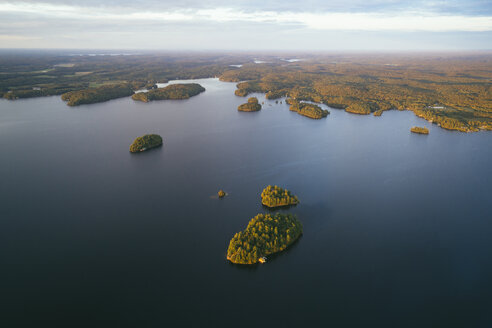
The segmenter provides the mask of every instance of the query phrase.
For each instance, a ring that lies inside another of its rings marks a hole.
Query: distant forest
[[[492,53],[444,54],[391,54],[301,55],[295,56],[291,54],[260,56],[267,63],[256,64],[252,61],[259,57],[247,54],[208,54],[196,55],[172,53],[166,54],[147,54],[124,56],[72,56],[68,54],[34,53],[25,52],[19,54],[7,53],[0,56],[0,96],[9,99],[56,95],[74,91],[85,90],[78,96],[97,94],[91,90],[108,85],[130,85],[133,91],[160,82],[176,79],[189,79],[219,77],[222,81],[237,82],[236,96],[246,96],[254,92],[265,93],[268,99],[287,97],[297,101],[308,101],[325,104],[351,113],[380,115],[387,110],[411,110],[417,115],[444,128],[462,131],[492,130]],[[296,62],[289,62],[283,59],[295,57],[302,59]],[[116,97],[130,92],[113,90]],[[242,63],[241,67],[230,66]]]

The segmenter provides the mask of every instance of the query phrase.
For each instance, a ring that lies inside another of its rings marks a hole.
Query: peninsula
[[[314,119],[320,119],[327,116],[327,115],[331,113],[327,110],[323,110],[318,106],[314,104],[302,102],[302,103],[294,100],[290,100],[289,102],[290,106],[290,110],[296,112],[301,115]]]
[[[302,224],[295,215],[278,213],[274,215],[268,214],[259,214],[250,220],[246,229],[234,235],[230,242],[227,252],[227,259],[233,263],[240,264],[254,264],[262,260],[265,256],[285,250],[290,245],[302,235],[303,229]]]
[[[147,92],[140,92],[133,95],[131,99],[138,101],[147,102],[155,100],[173,100],[188,99],[205,91],[205,89],[200,84],[194,83],[189,83],[187,84],[172,84],[160,89],[153,89]]]
[[[160,135],[154,134],[147,134],[140,137],[137,137],[134,141],[130,146],[130,152],[134,153],[137,152],[141,152],[153,148],[161,146],[163,142],[162,143],[162,138]]]
[[[288,190],[277,186],[273,186],[269,185],[263,190],[261,194],[262,204],[268,207],[272,208],[284,206],[295,205],[299,203],[298,197],[294,195]]]
[[[349,113],[357,114],[362,115],[367,115],[371,114],[371,109],[369,105],[366,103],[361,102],[357,103],[354,103],[345,108],[345,111]],[[377,116],[378,116],[378,114],[374,114]]]
[[[93,88],[84,89],[76,91],[72,91],[65,93],[61,95],[62,100],[66,101],[68,106],[76,106],[86,104],[90,104],[103,102],[119,98],[131,96],[134,92],[131,85],[132,84],[125,83],[121,84],[117,84],[105,85],[99,87]]]

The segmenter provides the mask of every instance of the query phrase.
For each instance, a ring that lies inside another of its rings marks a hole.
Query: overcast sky
[[[111,1],[99,0],[71,1],[67,0],[35,1],[0,1],[0,48],[152,49],[173,50],[303,50],[449,50],[492,49],[492,0],[431,1],[411,0],[404,1],[388,0],[262,0],[237,1],[213,0],[133,0]]]

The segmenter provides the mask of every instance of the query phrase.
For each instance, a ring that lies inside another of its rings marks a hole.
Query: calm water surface
[[[0,100],[0,200],[0,327],[59,327],[179,327],[259,326],[338,327],[491,327],[492,323],[492,134],[488,132],[468,134],[445,131],[407,112],[385,112],[382,117],[358,116],[335,110],[324,120],[312,120],[289,111],[287,105],[265,100],[264,108],[258,113],[241,113],[235,108],[246,99],[233,96],[235,84],[208,79],[199,81],[208,91],[188,100],[141,103],[125,98],[103,103],[70,108],[57,97],[12,101]],[[304,235],[296,244],[264,265],[243,268],[226,262],[225,255],[230,238],[258,213],[265,212],[258,199],[262,189],[269,184],[284,186],[298,195],[302,203],[289,211],[296,213],[304,225]],[[127,149],[135,137],[147,133],[158,133],[164,138],[164,147],[141,154],[130,154]],[[429,126],[428,137],[409,133],[411,125]],[[220,188],[230,195],[219,201],[215,196]]]

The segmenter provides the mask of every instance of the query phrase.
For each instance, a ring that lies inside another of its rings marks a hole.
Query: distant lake
[[[236,107],[246,99],[234,96],[235,84],[208,79],[192,81],[204,85],[206,92],[187,100],[143,103],[124,98],[98,104],[69,107],[57,96],[13,101],[0,100],[1,197],[0,216],[0,257],[1,327],[123,327],[229,327],[489,327],[492,322],[492,133],[463,133],[447,131],[414,116],[413,112],[385,111],[381,117],[352,115],[333,108],[327,119],[313,120],[289,111],[288,106],[256,95],[264,103],[262,111],[252,113],[238,112]],[[288,211],[297,214],[304,226],[304,235],[288,250],[258,266],[245,267],[229,264],[224,257],[230,238],[245,227],[252,216],[267,211],[260,205],[260,191],[269,184],[286,187],[299,197],[301,203]],[[148,133],[159,133],[165,141],[162,148],[131,155],[127,149],[135,137]],[[429,136],[410,134],[413,125],[429,127]],[[219,201],[215,193],[223,188],[229,195]]]

